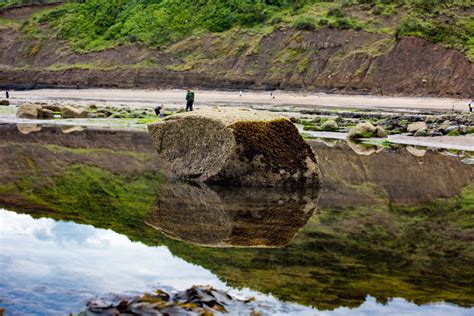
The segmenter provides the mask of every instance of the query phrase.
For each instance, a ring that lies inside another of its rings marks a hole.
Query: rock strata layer
[[[174,177],[214,184],[228,184],[245,186],[268,187],[299,186],[319,186],[319,170],[315,154],[298,132],[297,128],[288,119],[269,113],[252,111],[245,109],[214,108],[210,109],[174,115],[164,122],[156,122],[148,126],[155,146],[160,156],[169,163],[169,169]]]

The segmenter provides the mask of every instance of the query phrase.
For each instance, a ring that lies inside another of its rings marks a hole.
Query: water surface
[[[1,126],[0,131],[0,234],[0,306],[5,307],[8,315],[28,314],[59,315],[80,311],[88,298],[109,293],[137,293],[158,288],[181,290],[196,284],[209,284],[241,297],[256,296],[264,314],[353,315],[395,314],[400,315],[468,315],[474,313],[474,270],[474,166],[463,163],[459,154],[414,148],[382,149],[338,142],[324,143],[318,141],[310,142],[319,158],[323,175],[323,186],[319,192],[283,192],[275,190],[223,189],[166,181],[165,166],[156,156],[146,132],[84,130],[64,133],[61,129],[44,127],[25,134],[10,126]]]

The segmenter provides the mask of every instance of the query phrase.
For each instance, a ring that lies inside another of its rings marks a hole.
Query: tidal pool
[[[8,315],[65,315],[82,311],[88,298],[113,294],[138,294],[160,288],[171,291],[208,284],[242,298],[255,297],[257,301],[246,310],[232,310],[246,316],[252,307],[266,315],[473,315],[474,301],[474,166],[464,163],[462,154],[419,148],[376,148],[339,142],[310,141],[318,156],[323,174],[323,185],[319,192],[291,192],[208,187],[167,181],[164,165],[155,154],[147,134],[141,131],[81,130],[64,132],[56,127],[37,127],[29,132],[4,124],[0,129],[0,304]]]

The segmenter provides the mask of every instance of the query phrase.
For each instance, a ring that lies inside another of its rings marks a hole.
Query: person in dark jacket
[[[186,100],[186,106],[185,110],[186,112],[191,111],[193,111],[194,96],[194,92],[189,89],[188,88],[187,93],[185,98]]]
[[[164,107],[163,105],[158,105],[160,106],[157,106],[154,110],[157,117],[162,118],[166,117],[166,114],[160,112],[162,111]]]

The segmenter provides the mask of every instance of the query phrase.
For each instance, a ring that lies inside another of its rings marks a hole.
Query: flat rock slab
[[[166,121],[150,124],[148,127],[159,155],[169,163],[169,170],[174,177],[194,180],[207,183],[218,184],[265,187],[300,186],[319,186],[319,170],[316,157],[309,145],[305,142],[292,122],[273,113],[233,108],[211,108],[204,110],[179,114],[169,117]]]

